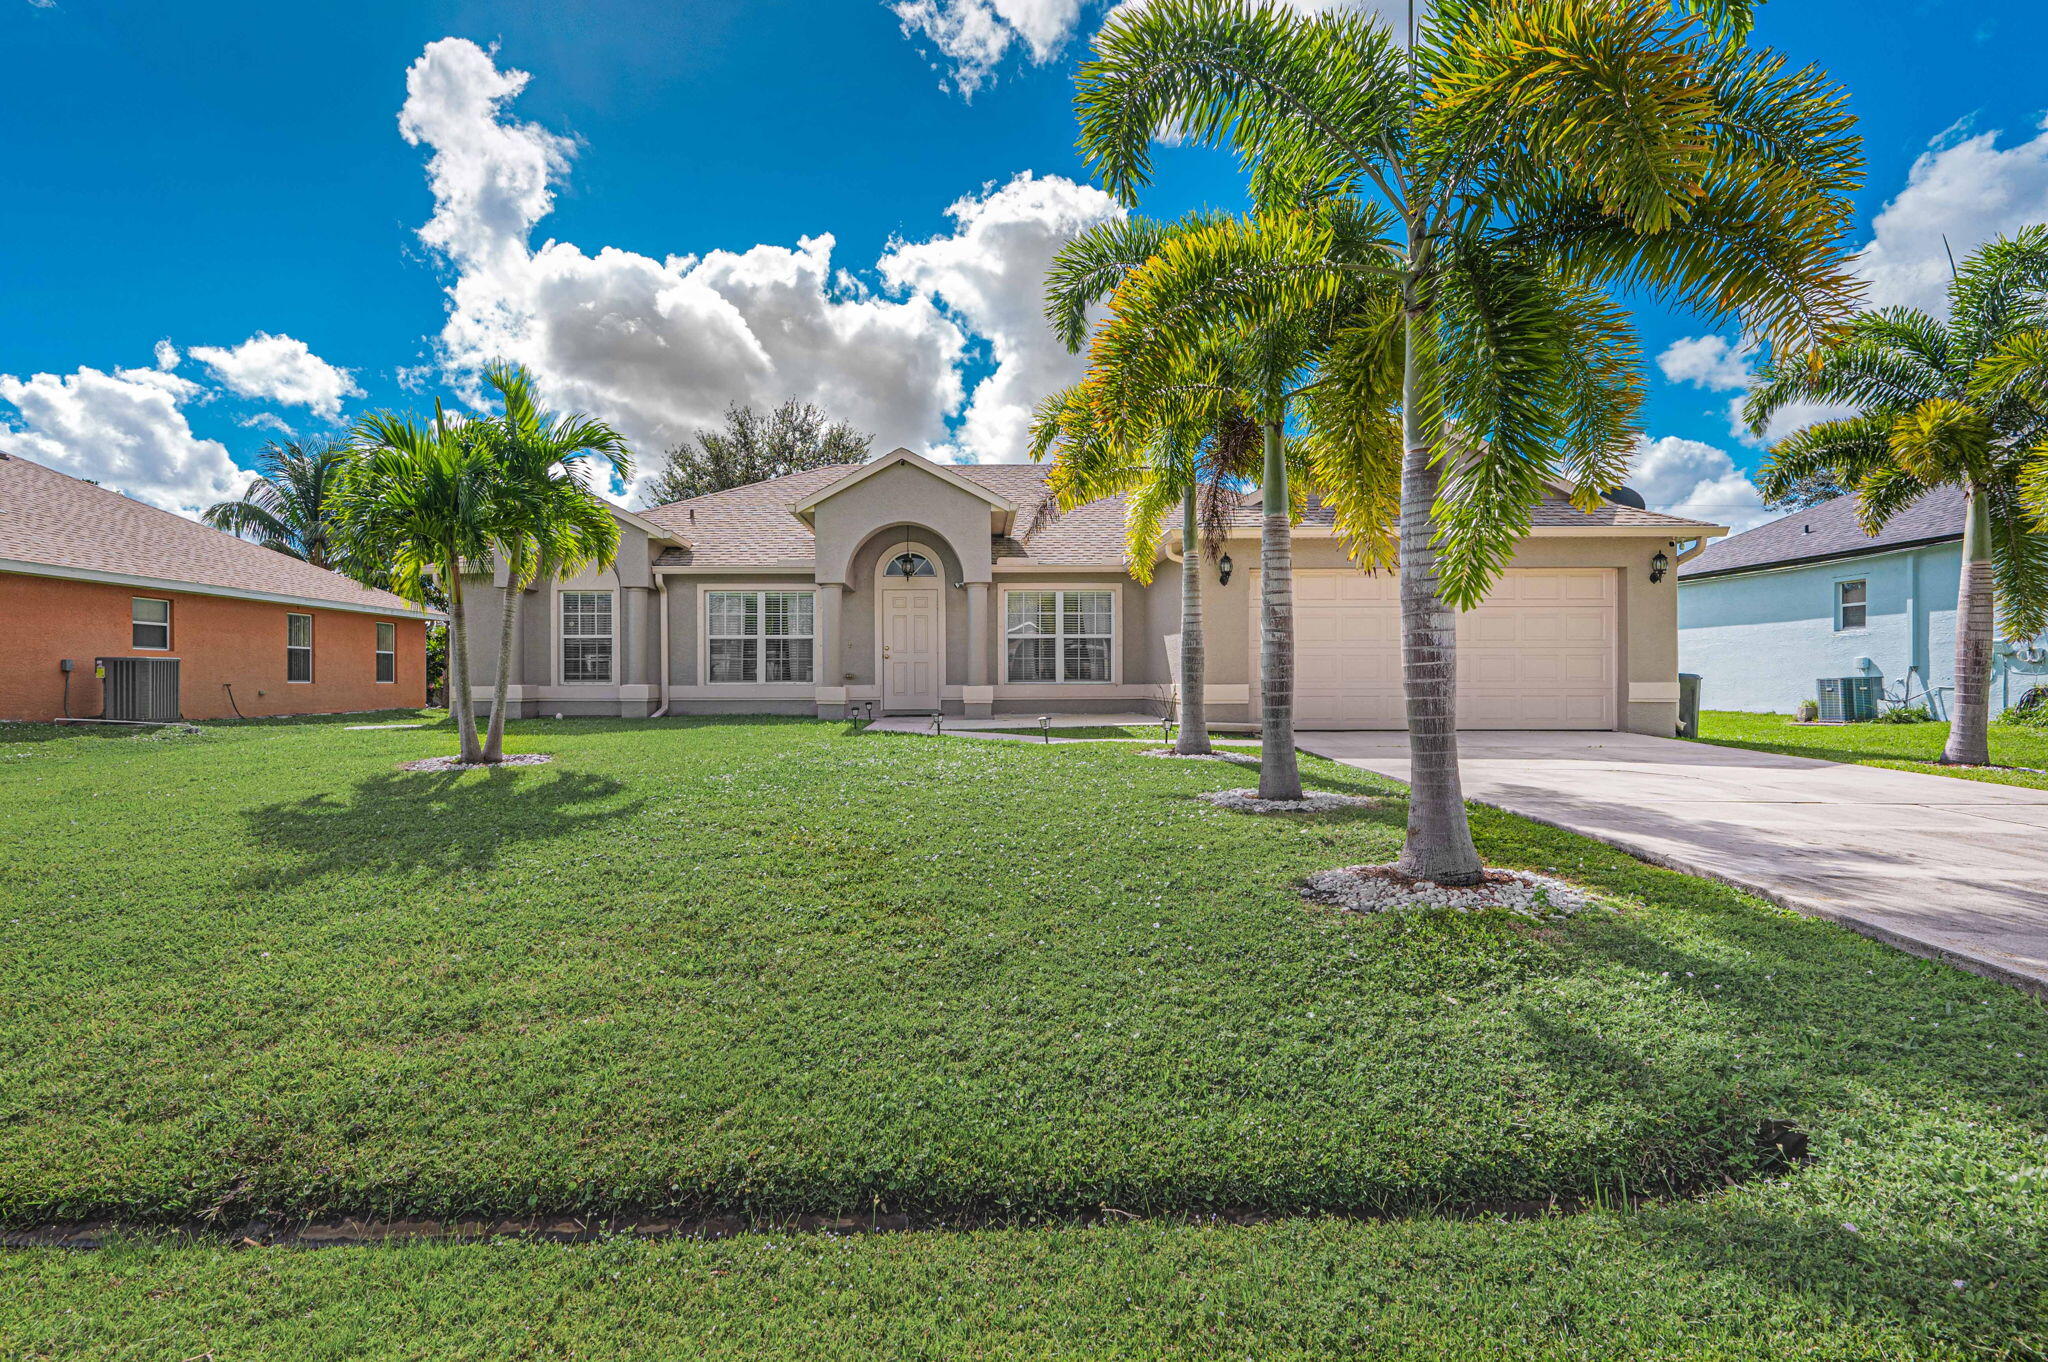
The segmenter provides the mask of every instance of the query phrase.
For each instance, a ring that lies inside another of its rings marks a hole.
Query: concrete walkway
[[[1721,880],[1796,910],[1834,920],[1875,938],[2032,991],[2048,995],[2048,791],[1618,733],[1470,732],[1459,736],[1466,797],[1599,839],[1655,864]],[[1406,734],[1399,732],[1317,732],[1298,735],[1302,749],[1395,779],[1407,779]]]

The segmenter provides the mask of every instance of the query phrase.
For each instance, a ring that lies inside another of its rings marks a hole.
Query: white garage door
[[[1479,729],[1612,729],[1615,724],[1615,573],[1601,570],[1531,570],[1509,570],[1481,605],[1460,618],[1458,658],[1460,727]]]
[[[1481,606],[1459,618],[1460,727],[1488,729],[1611,729],[1615,722],[1615,579],[1611,570],[1509,570]],[[1299,728],[1399,729],[1406,725],[1400,671],[1398,587],[1394,577],[1346,570],[1297,573],[1296,723]]]

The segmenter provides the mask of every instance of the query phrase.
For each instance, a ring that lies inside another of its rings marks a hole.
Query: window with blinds
[[[707,681],[712,684],[811,683],[815,675],[815,594],[811,592],[772,591],[712,591],[706,593]]]
[[[1111,682],[1115,592],[1110,590],[1062,590],[1058,591],[1011,591],[1006,594],[1006,678],[1010,683]]]
[[[590,592],[563,592],[560,596],[562,664],[564,684],[610,684],[613,678],[614,630],[613,593],[606,591]]]
[[[377,683],[395,683],[395,623],[380,621],[375,625],[375,679]]]
[[[287,613],[287,683],[310,683],[313,679],[313,617],[309,614]]]

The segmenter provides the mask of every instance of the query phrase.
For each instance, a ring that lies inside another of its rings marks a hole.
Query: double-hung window
[[[707,681],[712,684],[809,683],[814,680],[815,593],[806,591],[712,591],[706,593]]]
[[[309,614],[287,613],[287,683],[310,683],[313,679],[313,616]]]
[[[1111,682],[1115,592],[1111,590],[1019,591],[1006,593],[1006,677],[1010,683]]]
[[[1867,580],[1863,579],[1842,580],[1836,583],[1836,630],[1862,629],[1866,627],[1868,604]]]
[[[565,591],[560,594],[562,677],[564,684],[610,684],[613,678],[614,632],[613,594],[607,591]]]
[[[375,682],[380,683],[395,683],[395,623],[386,621],[378,621],[375,626]]]
[[[131,643],[135,649],[166,650],[170,647],[170,604],[168,600],[149,598],[133,598],[131,605]]]

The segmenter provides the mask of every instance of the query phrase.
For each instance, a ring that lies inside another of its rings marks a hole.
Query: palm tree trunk
[[[508,699],[509,675],[512,666],[514,635],[518,606],[523,593],[521,585],[509,574],[504,590],[500,626],[497,670],[494,680],[492,708],[483,753],[484,762],[497,763],[503,760],[502,744]]]
[[[1205,646],[1203,634],[1202,569],[1197,510],[1198,488],[1190,485],[1183,502],[1183,556],[1181,585],[1182,599],[1179,727],[1174,752],[1184,756],[1205,755],[1212,751],[1205,710]]]
[[[1294,623],[1292,601],[1291,518],[1282,424],[1277,417],[1263,423],[1264,453],[1262,496],[1261,590],[1261,686],[1262,746],[1258,797],[1270,800],[1298,800],[1303,797],[1293,733],[1294,665]]]
[[[1399,557],[1403,679],[1411,760],[1407,838],[1397,866],[1409,875],[1447,885],[1478,884],[1484,870],[1472,838],[1461,789],[1456,730],[1456,618],[1440,595],[1432,511],[1441,474],[1432,462],[1417,405],[1419,384],[1416,351],[1417,314],[1409,313],[1402,409],[1404,449],[1401,493]]]
[[[466,614],[459,563],[455,563],[450,576],[449,603],[449,638],[450,708],[457,725],[460,745],[460,759],[465,763],[480,763],[484,757],[478,741],[470,695]]]
[[[1955,696],[1951,716],[1951,728],[1940,762],[1944,764],[1989,765],[1988,736],[1988,694],[1995,622],[1993,571],[1990,556],[1989,508],[1984,494],[1974,486],[1967,489],[1955,646]]]

